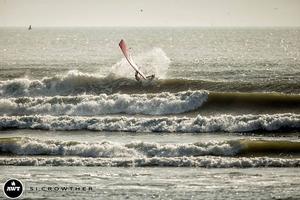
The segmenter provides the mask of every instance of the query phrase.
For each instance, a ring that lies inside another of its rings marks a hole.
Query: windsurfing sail
[[[119,44],[120,47],[125,57],[128,62],[132,67],[142,78],[147,79],[145,75],[140,71],[138,67],[134,62],[130,54],[126,44],[124,40],[122,39]]]

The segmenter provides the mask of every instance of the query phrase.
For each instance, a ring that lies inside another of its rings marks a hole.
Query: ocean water
[[[114,199],[270,199],[300,198],[300,181],[299,177],[300,151],[300,28],[84,28],[34,28],[30,31],[24,28],[0,28],[0,189],[8,178],[19,178],[25,185],[24,198],[69,199],[89,199],[93,198]],[[134,78],[134,72],[123,57],[118,45],[121,38],[126,40],[137,64],[145,74],[156,74],[156,81],[138,83]],[[92,191],[42,191],[42,187],[93,187]]]

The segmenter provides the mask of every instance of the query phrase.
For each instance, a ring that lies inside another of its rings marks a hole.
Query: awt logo
[[[9,198],[13,199],[17,198],[21,196],[23,192],[23,186],[21,182],[19,180],[15,179],[9,179],[4,185],[4,186],[3,190],[5,195]]]

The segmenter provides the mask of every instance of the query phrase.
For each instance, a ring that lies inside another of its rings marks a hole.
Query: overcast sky
[[[0,26],[27,26],[31,24],[34,26],[300,26],[300,0],[0,0]]]

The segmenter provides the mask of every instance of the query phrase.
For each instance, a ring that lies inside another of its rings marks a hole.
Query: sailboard
[[[126,44],[124,40],[122,39],[119,44],[120,47],[126,59],[131,66],[142,78],[147,79],[147,78],[144,74],[144,73],[139,70],[139,68],[134,62],[128,49]]]

